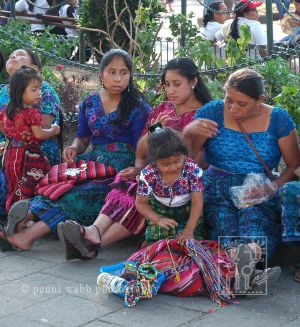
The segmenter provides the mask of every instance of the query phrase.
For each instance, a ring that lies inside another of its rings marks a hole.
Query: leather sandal
[[[257,272],[257,273],[253,275],[253,277],[251,281],[252,290],[253,291],[249,293],[265,294],[267,291],[268,286],[270,286],[274,285],[281,275],[281,269],[278,265],[274,267],[265,269],[265,270]]]
[[[82,255],[80,253],[66,238],[64,234],[64,222],[60,222],[57,226],[57,233],[61,243],[63,247],[64,252],[66,261],[76,259],[83,259]]]
[[[294,274],[294,279],[296,282],[300,282],[300,266],[297,266],[297,267]]]
[[[255,271],[256,261],[255,254],[253,250],[246,244],[240,244],[237,248],[237,253],[234,261],[237,269],[237,273],[235,281],[235,285],[234,289],[236,294],[245,294],[251,287],[250,283],[253,275]]]
[[[76,222],[72,220],[67,220],[64,225],[63,230],[64,235],[66,239],[71,245],[77,249],[82,257],[82,259],[89,259],[97,257],[98,253],[101,248],[101,235],[99,230],[97,226],[92,224],[96,229],[98,233],[99,239],[99,243],[95,244],[84,238],[85,233],[85,229],[81,225]],[[92,256],[89,256],[90,252],[94,252]]]
[[[7,218],[8,222],[7,221],[6,232],[7,235],[11,235],[15,233],[16,232],[16,228],[18,224],[26,219],[29,209],[29,200],[20,200],[12,205],[9,211]]]

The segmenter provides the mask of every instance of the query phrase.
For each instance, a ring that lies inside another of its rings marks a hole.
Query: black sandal
[[[66,255],[66,260],[71,260],[67,258],[73,255],[77,255],[74,253],[74,249],[76,249],[80,255],[80,259],[89,259],[97,257],[98,253],[101,248],[101,235],[99,230],[97,226],[92,224],[96,229],[98,233],[99,237],[99,243],[95,244],[89,241],[84,238],[85,233],[85,229],[81,225],[76,222],[72,220],[67,220],[64,224],[62,229],[64,237],[67,242],[66,246],[64,246],[66,249],[65,253],[69,253],[70,256]],[[88,255],[92,251],[94,252],[92,256]],[[72,250],[70,247],[71,244]]]
[[[66,238],[64,234],[64,222],[60,222],[57,226],[57,233],[63,247],[64,252],[66,261],[76,259],[83,259],[82,255],[80,253]]]
[[[12,205],[9,211],[7,218],[6,235],[11,235],[15,233],[17,225],[26,219],[29,209],[29,200],[20,200]]]
[[[255,293],[260,294],[266,294],[268,290],[268,286],[270,286],[274,285],[281,275],[281,269],[278,265],[274,267],[265,269],[254,274],[251,280],[252,291]]]

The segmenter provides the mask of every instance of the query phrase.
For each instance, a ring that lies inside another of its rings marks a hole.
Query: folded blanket
[[[51,167],[50,171],[43,178],[38,185],[35,190],[37,194],[42,195],[51,199],[52,200],[57,200],[61,196],[73,188],[75,184],[79,182],[81,183],[85,181],[100,180],[113,177],[116,175],[116,169],[110,166],[107,166],[101,163],[96,162],[92,161],[81,160],[74,162],[62,163]]]

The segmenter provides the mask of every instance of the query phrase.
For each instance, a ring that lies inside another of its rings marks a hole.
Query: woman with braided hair
[[[240,37],[240,31],[241,25],[247,25],[250,29],[251,39],[249,43],[250,45],[267,46],[267,40],[266,33],[263,31],[261,23],[258,20],[259,15],[256,9],[264,3],[261,1],[254,2],[250,0],[240,0],[235,6],[233,12],[235,16],[234,19],[231,19],[225,22],[222,31],[223,39],[227,40],[229,36],[236,40]],[[267,51],[263,49],[260,49],[259,52],[262,57],[264,57],[267,55]]]

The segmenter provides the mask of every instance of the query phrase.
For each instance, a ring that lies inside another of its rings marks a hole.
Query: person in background
[[[30,2],[29,2],[25,0],[20,0],[16,2],[15,6],[16,14],[21,14],[25,13],[30,14],[44,14],[46,11],[50,6],[47,0],[30,0]],[[45,29],[45,25],[42,23],[32,23],[31,26],[31,31],[35,33],[42,33]]]
[[[11,0],[6,0],[5,2],[4,0],[3,8],[0,9],[3,9],[5,11],[10,11],[10,6],[11,8],[10,1]],[[0,25],[5,25],[7,23],[8,19],[2,18],[0,20]]]
[[[165,3],[167,11],[170,13],[174,12],[172,5],[172,3],[175,1],[173,0],[165,0]]]
[[[220,38],[227,40],[228,36],[229,36],[236,40],[240,37],[240,25],[248,25],[250,29],[251,39],[249,43],[250,45],[263,46],[267,46],[267,37],[265,32],[263,31],[261,23],[258,20],[259,15],[256,9],[264,3],[260,1],[254,2],[247,0],[241,0],[234,6],[234,13],[235,17],[225,22],[222,31]],[[267,55],[267,51],[264,49],[259,49],[259,54],[263,57]]]
[[[227,13],[226,14],[227,8],[224,2],[214,2],[209,5],[207,12],[204,16],[203,20],[204,30],[204,34],[207,39],[213,42],[217,41],[222,39],[218,32],[222,29],[224,23],[229,17]],[[216,12],[221,11],[221,13]],[[224,13],[222,13],[223,10]]]
[[[286,13],[289,9],[291,1],[289,0],[274,0],[275,3],[277,7],[277,9],[281,19],[283,18]]]
[[[63,18],[65,17],[77,19],[79,18],[79,16],[77,12],[78,6],[78,0],[67,0],[64,5],[61,6],[59,10],[59,17]],[[69,28],[65,28],[65,33],[66,31],[67,36],[71,38],[76,37],[79,35],[78,31],[75,29]],[[63,24],[68,25],[73,25],[73,23],[71,22],[66,21],[62,21]]]
[[[284,33],[288,34],[288,35],[281,39],[280,42],[285,42],[288,44],[293,44],[297,42],[300,38],[300,0],[293,0],[294,5],[295,7],[295,11],[293,14],[294,17],[298,19],[298,20],[293,19],[289,14],[285,14],[280,23],[282,29]]]

